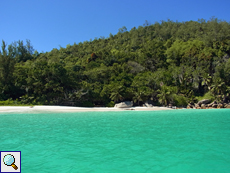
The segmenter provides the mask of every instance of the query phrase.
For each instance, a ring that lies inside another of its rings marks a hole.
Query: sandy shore
[[[98,111],[146,111],[165,110],[172,110],[171,108],[161,107],[155,107],[157,106],[151,107],[139,107],[125,108],[121,108],[97,107],[90,107],[92,108],[84,107],[79,107],[61,106],[32,106],[34,107],[26,106],[0,106],[0,112],[48,112],[79,112]]]

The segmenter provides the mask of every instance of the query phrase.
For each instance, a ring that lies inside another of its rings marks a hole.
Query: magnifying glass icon
[[[15,159],[13,155],[9,154],[8,154],[4,156],[3,160],[4,164],[8,166],[12,166],[16,171],[18,168],[15,164]]]

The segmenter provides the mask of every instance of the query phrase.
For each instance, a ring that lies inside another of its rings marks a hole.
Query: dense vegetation
[[[32,104],[70,105],[85,106],[94,106],[98,105],[111,106],[120,101],[131,100],[138,106],[147,101],[152,102],[156,105],[167,105],[170,103],[179,106],[184,106],[189,102],[193,102],[205,95],[220,102],[229,102],[230,82],[230,23],[213,18],[208,21],[203,20],[183,22],[163,21],[160,23],[150,24],[146,21],[144,25],[127,31],[126,27],[122,27],[116,35],[110,34],[108,38],[103,37],[77,44],[71,45],[67,45],[66,48],[54,49],[50,52],[42,53],[35,51],[28,40],[26,44],[21,41],[15,42],[7,46],[3,40],[0,54],[0,101],[9,100],[15,100],[21,103]]]

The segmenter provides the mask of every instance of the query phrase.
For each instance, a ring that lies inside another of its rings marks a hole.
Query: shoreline
[[[22,112],[20,113],[29,112],[88,112],[107,111],[147,111],[166,110],[174,110],[171,108],[154,106],[152,107],[137,107],[123,108],[105,107],[80,107],[62,106],[0,106],[0,113],[3,112]]]

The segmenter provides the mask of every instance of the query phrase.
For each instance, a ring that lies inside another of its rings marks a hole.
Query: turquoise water
[[[92,112],[70,113],[36,113],[30,114],[0,113],[0,151],[21,151],[22,160],[21,161],[23,173],[57,172],[82,173],[186,173],[230,173],[230,109],[215,109],[213,110],[184,110],[162,111],[134,111],[112,112]]]

